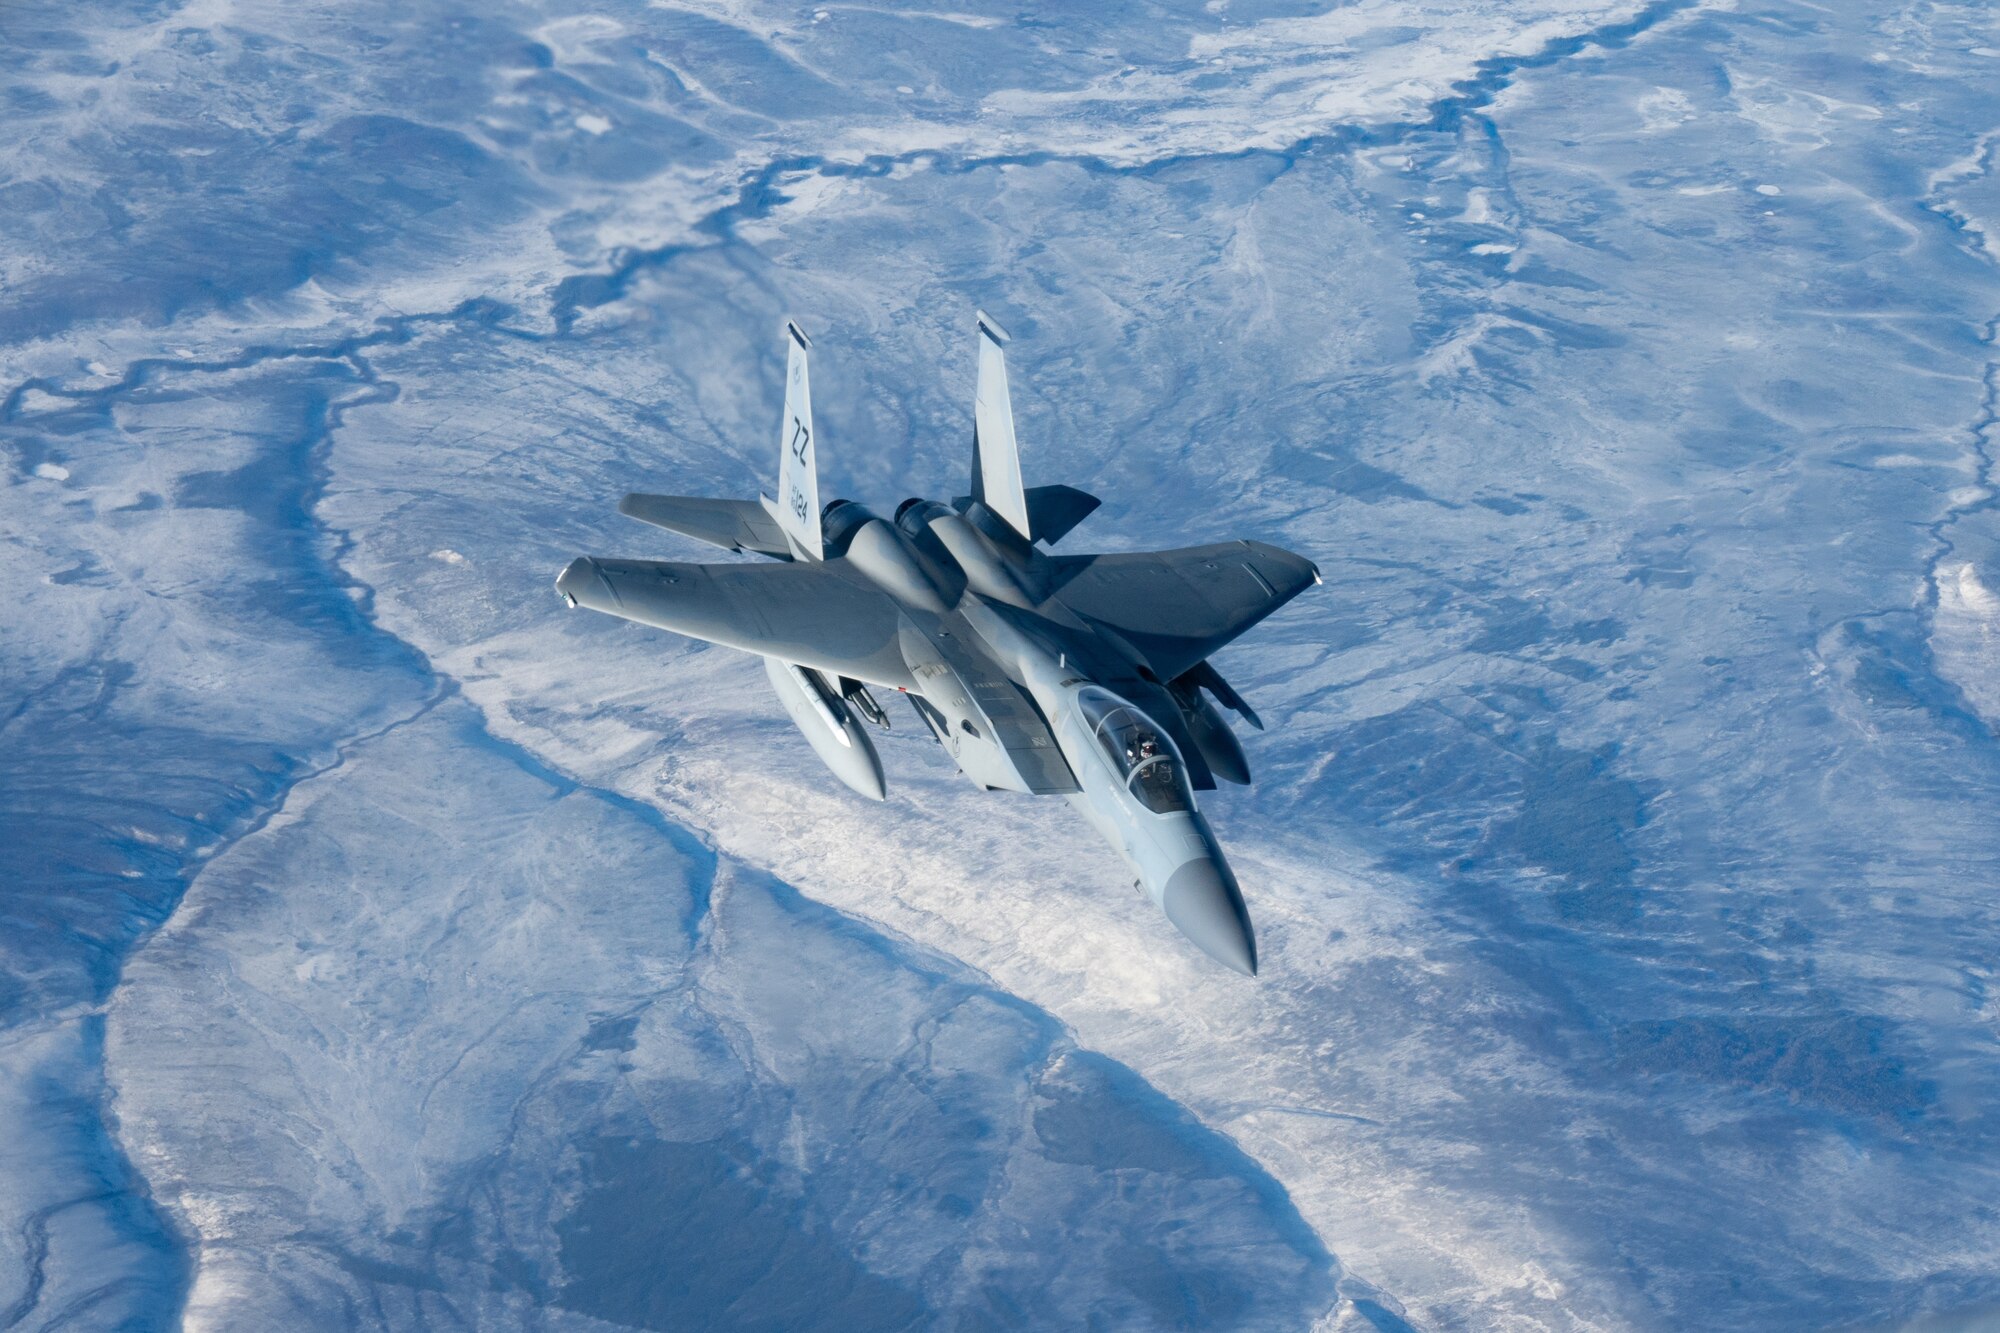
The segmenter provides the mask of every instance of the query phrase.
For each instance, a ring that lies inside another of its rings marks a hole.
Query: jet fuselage
[[[1136,654],[1068,610],[1050,592],[1053,564],[975,503],[962,511],[934,500],[910,499],[899,506],[893,524],[853,501],[834,501],[823,514],[828,554],[901,598],[911,623],[903,641],[920,715],[960,768],[983,786],[1046,793],[1060,790],[1066,772],[1071,802],[1127,862],[1149,898],[1204,951],[1240,972],[1255,974],[1255,938],[1234,876],[1196,804],[1175,732],[1186,730],[1181,708]]]
[[[819,504],[804,334],[791,324],[777,501],[628,494],[619,509],[654,526],[778,563],[705,564],[582,557],[562,572],[556,587],[570,603],[761,655],[778,699],[830,770],[858,794],[883,800],[887,782],[864,723],[889,724],[870,687],[899,690],[961,771],[984,788],[1064,796],[1127,861],[1147,895],[1201,950],[1239,972],[1255,974],[1258,949],[1238,884],[1195,802],[1194,790],[1250,781],[1248,764],[1217,703],[1263,726],[1207,658],[1319,578],[1310,561],[1258,541],[1099,555],[1044,554],[1099,505],[1097,498],[1069,486],[1022,486],[999,328],[980,314],[972,494],[951,501],[907,499],[887,518],[848,500]]]

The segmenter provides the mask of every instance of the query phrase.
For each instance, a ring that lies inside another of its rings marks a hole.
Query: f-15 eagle
[[[890,724],[872,689],[900,691],[962,772],[984,788],[1063,796],[1127,859],[1148,896],[1186,937],[1214,959],[1247,976],[1258,970],[1254,932],[1237,882],[1195,800],[1194,791],[1251,781],[1246,758],[1217,703],[1261,729],[1263,723],[1209,662],[1212,655],[1321,578],[1309,560],[1250,540],[1146,553],[1058,554],[1051,552],[1101,501],[1069,485],[1023,486],[1000,329],[980,312],[970,494],[951,501],[906,498],[887,519],[850,500],[819,501],[805,334],[788,322],[788,371],[779,445],[778,497],[746,500],[627,494],[619,510],[641,521],[762,561],[707,564],[585,557],[571,562],[555,584],[568,603],[759,655],[779,699],[831,772],[864,797],[885,797],[883,769],[866,727]]]

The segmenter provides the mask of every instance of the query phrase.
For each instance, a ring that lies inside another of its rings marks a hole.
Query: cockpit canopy
[[[1179,753],[1166,731],[1133,704],[1102,688],[1090,687],[1078,692],[1077,706],[1092,735],[1142,805],[1157,815],[1192,810],[1193,798]]]

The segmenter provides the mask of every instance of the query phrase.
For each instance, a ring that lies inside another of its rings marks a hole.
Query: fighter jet
[[[788,321],[788,360],[775,501],[627,494],[618,508],[627,516],[724,549],[765,559],[715,564],[579,557],[555,581],[567,603],[761,656],[777,697],[826,766],[853,791],[880,801],[886,793],[882,764],[866,728],[891,725],[874,690],[899,692],[962,772],[984,789],[1064,796],[1130,864],[1145,895],[1202,951],[1245,976],[1257,973],[1256,940],[1241,890],[1193,794],[1223,781],[1250,783],[1247,759],[1217,703],[1261,730],[1264,724],[1210,662],[1211,656],[1321,578],[1309,560],[1251,540],[1144,553],[1050,553],[1101,501],[1070,485],[1023,486],[1000,326],[979,312],[970,493],[950,501],[905,498],[887,519],[845,498],[820,505],[807,364],[809,339]]]

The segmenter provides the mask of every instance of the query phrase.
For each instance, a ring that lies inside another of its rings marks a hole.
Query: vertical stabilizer
[[[799,557],[821,560],[824,552],[816,473],[816,463],[807,362],[809,341],[794,321],[786,322],[788,353],[785,402],[781,431],[776,517]]]
[[[1025,540],[1033,538],[1019,462],[1003,347],[1008,335],[982,310],[976,314],[978,342],[974,454],[971,481],[971,496],[1007,521]]]

